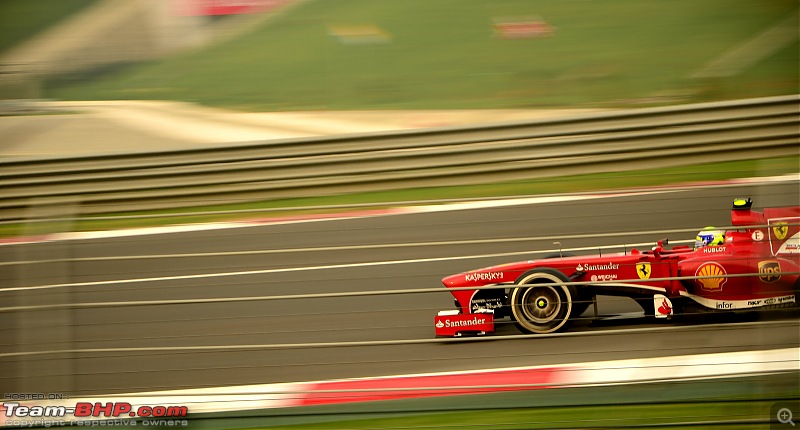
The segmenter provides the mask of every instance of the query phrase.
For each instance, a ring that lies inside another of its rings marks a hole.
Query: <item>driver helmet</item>
[[[699,249],[708,246],[723,245],[725,239],[724,235],[724,231],[719,230],[714,227],[709,226],[700,231],[696,237],[695,244],[695,249]]]

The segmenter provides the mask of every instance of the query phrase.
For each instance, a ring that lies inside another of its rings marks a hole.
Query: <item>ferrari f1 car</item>
[[[508,318],[524,333],[549,333],[563,330],[594,303],[598,295],[624,296],[634,299],[644,310],[646,315],[658,318],[701,312],[723,312],[797,306],[800,296],[800,207],[766,208],[761,212],[753,210],[751,199],[736,199],[731,214],[731,228],[693,246],[681,245],[668,248],[666,241],[660,241],[650,250],[636,250],[613,255],[577,256],[557,255],[551,258],[500,265],[449,276],[441,280],[455,298],[456,309],[439,312],[434,321],[436,336],[443,337],[494,333],[495,319]]]

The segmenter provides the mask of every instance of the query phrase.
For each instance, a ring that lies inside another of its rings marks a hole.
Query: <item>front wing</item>
[[[480,309],[473,313],[463,314],[458,310],[453,310],[439,311],[434,320],[435,332],[436,337],[459,337],[468,335],[477,336],[492,334],[495,332],[494,314],[493,310],[484,309]],[[654,303],[655,319],[667,318],[673,315],[673,306],[671,301],[665,295],[657,294],[653,296]]]
[[[456,309],[451,311],[441,311],[436,315],[434,323],[435,327],[435,332],[437,337],[459,337],[465,335],[484,335],[494,333],[494,313],[490,310],[480,310],[476,313],[462,314]]]

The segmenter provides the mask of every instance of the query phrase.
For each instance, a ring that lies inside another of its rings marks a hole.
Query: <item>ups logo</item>
[[[781,277],[780,272],[781,272],[780,265],[778,261],[763,261],[758,264],[759,275],[760,274],[759,278],[762,282],[769,283],[773,283],[778,281]]]

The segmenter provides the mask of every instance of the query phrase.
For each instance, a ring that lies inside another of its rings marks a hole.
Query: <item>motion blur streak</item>
[[[407,339],[359,341],[301,343],[269,344],[207,345],[185,346],[97,348],[87,349],[59,350],[49,350],[9,353],[0,353],[0,357],[24,357],[54,355],[68,353],[77,354],[140,352],[224,351],[247,350],[274,350],[357,347],[369,347],[393,345],[410,345],[444,343],[484,342],[532,338],[538,339],[555,338],[602,336],[617,336],[633,334],[662,333],[673,331],[683,331],[692,330],[696,332],[722,330],[737,330],[748,329],[758,326],[758,328],[789,329],[789,330],[800,329],[800,321],[764,321],[756,323],[729,323],[711,324],[695,328],[689,328],[680,326],[633,328],[626,329],[592,330],[543,334],[510,334],[498,337],[491,337],[436,339]]]
[[[698,326],[653,333],[594,336],[517,337],[518,331],[510,325],[498,325],[498,338],[489,343],[460,342],[443,349],[443,343],[357,345],[347,348],[326,348],[324,358],[303,348],[252,350],[241,345],[298,345],[431,340],[431,314],[452,307],[452,298],[443,288],[440,293],[313,298],[284,301],[185,304],[58,310],[70,316],[59,339],[49,339],[48,311],[0,312],[2,326],[23,328],[19,321],[39,321],[36,330],[27,329],[28,335],[5,340],[4,353],[48,351],[98,350],[80,355],[44,355],[32,360],[4,355],[0,361],[9,371],[0,376],[3,386],[47,392],[59,382],[68,383],[70,393],[118,393],[210,385],[226,385],[347,378],[358,376],[455,370],[469,362],[471,368],[556,363],[563,361],[659,356],[668,344],[670,352],[735,351],[798,346],[798,330],[755,322],[722,330]],[[441,246],[381,248],[381,256],[388,261],[440,259],[424,263],[342,268],[335,271],[300,271],[256,274],[234,283],[206,277],[116,285],[114,289],[93,285],[3,293],[9,306],[58,305],[62,294],[68,303],[180,300],[220,296],[247,297],[440,288],[440,278],[474,266],[442,256],[520,253],[553,248],[551,237],[569,236],[563,248],[596,248],[620,243],[617,236],[581,238],[581,234],[645,232],[625,237],[633,243],[651,243],[664,237],[647,234],[655,229],[689,231],[709,225],[726,225],[732,196],[752,196],[760,207],[796,204],[799,186],[793,182],[749,185],[720,189],[691,189],[660,196],[629,196],[598,200],[393,216],[302,224],[267,225],[246,230],[224,230],[98,240],[56,242],[0,247],[3,261],[49,260],[42,250],[59,250],[75,259],[117,254],[121,245],[133,255],[314,248],[401,243],[453,243]],[[2,273],[15,287],[102,282],[110,277],[151,278],[220,272],[214,268],[260,271],[293,267],[332,266],[374,259],[375,249],[350,248],[329,252],[283,253],[175,259],[167,266],[157,260],[64,262],[3,266]],[[620,299],[599,297],[598,306],[601,314],[625,314],[640,310],[635,304]],[[585,327],[586,331],[654,326],[635,318],[615,322],[611,327]],[[186,352],[169,347],[233,346],[233,349],[191,351],[191,363],[187,367]],[[153,351],[101,352],[113,348],[167,348]],[[485,257],[486,265],[508,262],[508,256]],[[532,238],[530,242],[492,242],[512,237]],[[58,280],[51,268],[66,267]],[[678,240],[691,239],[695,233],[679,233]],[[54,365],[69,365],[69,371]]]
[[[236,272],[207,273],[201,274],[146,278],[120,279],[80,283],[37,285],[0,289],[0,293],[13,291],[50,289],[85,286],[112,285],[131,283],[140,283],[192,279],[226,277],[279,273],[338,269],[407,264],[413,264],[459,260],[480,259],[526,255],[537,253],[558,252],[559,249],[524,251],[476,255],[467,255],[421,259],[376,261],[320,266],[295,267]],[[651,243],[634,243],[630,244],[606,245],[607,249],[620,249],[638,246],[647,246]],[[77,262],[73,260],[56,260],[54,261],[39,261],[27,262],[24,264],[59,262]],[[584,248],[569,248],[562,251],[580,251],[595,250],[597,247],[588,247]],[[237,253],[213,253],[209,256],[221,256],[242,255]],[[676,241],[675,243],[687,244],[693,241]],[[77,260],[83,262],[90,261],[103,261],[92,259]],[[349,249],[354,250],[366,248],[354,247]],[[117,258],[122,261],[130,258]],[[342,247],[338,250],[348,249],[347,247]],[[492,241],[492,243],[505,242],[501,241]],[[456,245],[452,243],[448,245]]]

